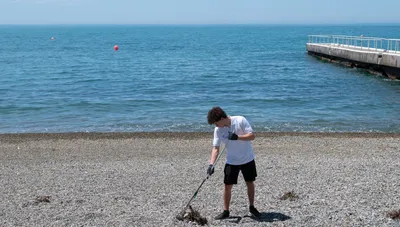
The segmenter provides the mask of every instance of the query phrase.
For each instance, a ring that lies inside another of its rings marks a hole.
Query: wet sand
[[[196,224],[177,221],[175,217],[188,201],[205,177],[211,148],[212,133],[166,133],[72,133],[50,134],[0,134],[0,226],[34,226],[38,225],[53,226],[184,226]],[[370,133],[257,133],[257,138],[252,142],[256,157],[258,176],[256,183],[256,206],[263,215],[258,221],[249,215],[245,184],[240,176],[238,185],[234,186],[231,207],[232,218],[214,222],[213,217],[222,211],[223,160],[217,164],[215,174],[204,184],[192,205],[214,226],[332,226],[399,226],[400,222],[387,217],[388,212],[400,209],[400,134]],[[291,190],[298,198],[282,200],[281,196]]]

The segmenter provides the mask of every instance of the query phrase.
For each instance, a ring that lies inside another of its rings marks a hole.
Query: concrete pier
[[[373,73],[378,73],[393,79],[400,79],[400,39],[388,39],[371,37],[355,36],[329,35],[309,35],[309,41],[306,47],[308,54],[352,67],[362,68]]]

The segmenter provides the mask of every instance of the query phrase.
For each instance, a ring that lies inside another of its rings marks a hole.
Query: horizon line
[[[321,26],[326,25],[330,26],[357,25],[400,25],[400,22],[360,22],[358,23],[31,23],[33,24],[27,23],[0,23],[0,25],[11,25],[32,26],[41,25],[45,26],[64,25],[116,25],[147,26],[211,26],[232,25],[256,25],[275,26],[279,25],[280,26],[294,26],[292,25],[303,26],[317,25]]]

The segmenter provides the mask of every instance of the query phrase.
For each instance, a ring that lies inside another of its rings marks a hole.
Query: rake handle
[[[181,213],[183,213],[189,206],[192,201],[197,195],[200,189],[204,183],[211,175],[209,173],[206,178],[205,178],[197,189],[194,194],[189,201],[182,211]],[[217,158],[215,162],[214,161],[214,166],[215,166],[219,159],[222,154],[222,152],[223,154],[226,148],[226,145],[225,145],[223,150],[220,153]]]

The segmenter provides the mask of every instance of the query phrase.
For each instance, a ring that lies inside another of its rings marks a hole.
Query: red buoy
[[[118,45],[115,45],[114,48],[115,51],[118,51],[119,49]]]

